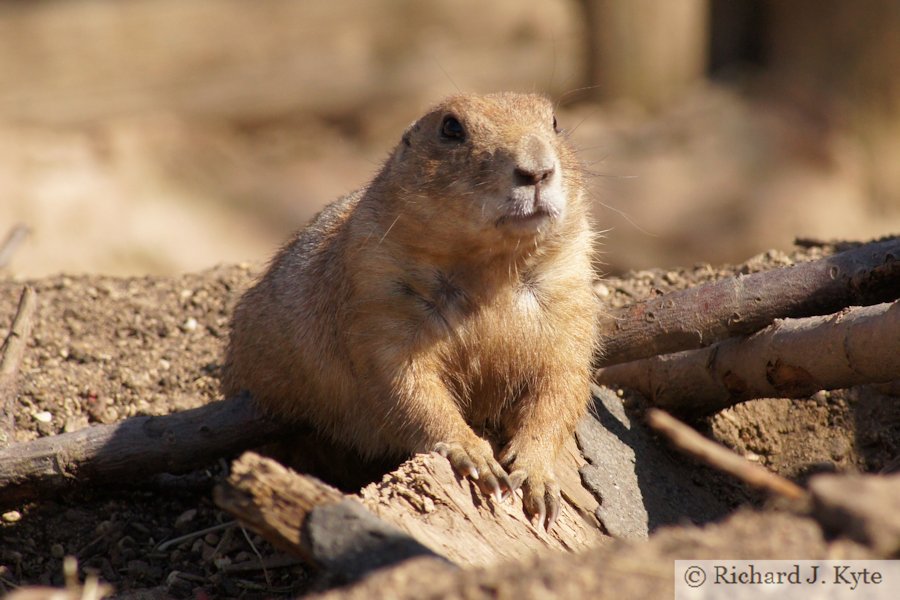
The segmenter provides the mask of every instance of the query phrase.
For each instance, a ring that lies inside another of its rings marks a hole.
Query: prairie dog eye
[[[556,133],[560,133],[561,132],[558,126],[558,123],[557,118],[554,114],[552,121],[553,128]]]
[[[465,139],[465,131],[458,119],[451,115],[449,115],[443,118],[441,129],[441,137],[448,140],[452,140],[461,141]]]

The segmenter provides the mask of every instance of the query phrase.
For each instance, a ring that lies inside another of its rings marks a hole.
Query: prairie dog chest
[[[414,282],[409,280],[403,287],[415,345],[436,355],[437,362],[447,373],[447,377],[468,390],[483,384],[491,387],[495,383],[505,388],[524,378],[530,378],[539,368],[540,348],[548,343],[548,321],[552,320],[549,314],[548,292],[535,278],[526,273],[490,286],[479,287],[468,282],[462,277],[435,272]]]

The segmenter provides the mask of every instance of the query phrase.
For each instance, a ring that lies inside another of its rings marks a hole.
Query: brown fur
[[[589,399],[589,368],[594,342],[594,302],[590,258],[592,241],[579,163],[554,125],[552,104],[541,96],[505,93],[485,96],[452,96],[411,126],[370,185],[333,203],[277,255],[260,281],[243,296],[235,311],[223,385],[227,394],[247,389],[266,409],[283,418],[311,423],[366,456],[428,452],[440,445],[459,471],[479,478],[486,491],[496,491],[489,474],[507,482],[489,444],[479,435],[493,429],[502,437],[500,460],[525,486],[526,508],[543,516],[543,501],[553,504],[558,496],[551,465],[563,441],[570,436]],[[465,127],[465,140],[442,138],[442,125],[449,114]],[[555,169],[540,186],[542,197],[526,174],[550,168]],[[517,225],[514,220],[540,208],[548,218]]]

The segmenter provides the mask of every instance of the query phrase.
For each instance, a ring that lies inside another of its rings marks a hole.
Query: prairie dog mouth
[[[529,212],[511,212],[500,217],[495,223],[498,228],[507,227],[524,230],[536,230],[545,224],[553,220],[558,216],[558,212],[544,206],[535,207]]]
[[[557,167],[551,169],[543,169],[542,179],[529,182],[523,182],[524,175],[520,173],[499,208],[495,224],[498,228],[511,229],[520,234],[537,233],[562,217],[566,206],[565,190]]]

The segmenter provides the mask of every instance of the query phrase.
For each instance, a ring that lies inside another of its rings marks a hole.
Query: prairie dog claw
[[[476,442],[469,443],[451,442],[442,442],[435,445],[434,451],[448,459],[455,472],[461,477],[465,477],[477,482],[478,486],[484,494],[491,496],[497,503],[501,502],[504,496],[512,492],[514,488],[506,472],[494,457],[493,452],[489,444],[480,439]]]

